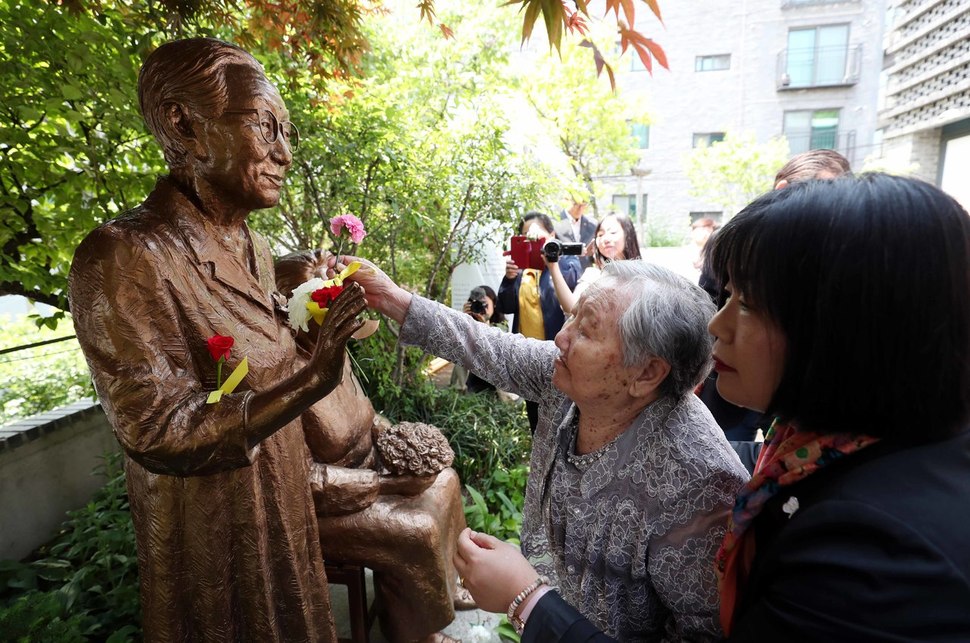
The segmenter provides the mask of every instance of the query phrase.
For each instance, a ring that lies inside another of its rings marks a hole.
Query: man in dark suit
[[[571,206],[565,211],[561,221],[556,224],[555,231],[558,238],[565,242],[582,242],[585,248],[594,239],[597,225],[596,220],[585,215],[588,205],[586,201],[573,199]],[[591,265],[591,259],[584,250],[583,256],[579,257],[580,264],[583,271]]]

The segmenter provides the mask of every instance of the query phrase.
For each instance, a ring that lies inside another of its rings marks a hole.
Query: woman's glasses
[[[224,110],[222,114],[257,114],[259,121],[259,130],[266,144],[274,144],[281,135],[292,151],[298,150],[300,140],[299,129],[289,121],[279,121],[273,112],[267,109]]]

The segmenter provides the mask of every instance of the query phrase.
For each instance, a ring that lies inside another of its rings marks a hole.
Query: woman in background
[[[603,266],[610,261],[625,259],[640,259],[640,251],[635,229],[631,220],[626,216],[619,214],[612,214],[607,216],[597,225],[594,240],[593,264],[584,271],[574,290],[571,290],[558,265],[554,263],[546,264],[555,288],[555,294],[565,314],[572,314],[583,291],[601,276]]]
[[[508,325],[504,314],[498,310],[496,306],[497,296],[493,288],[486,285],[482,285],[472,290],[462,309],[467,314],[477,321],[508,330]],[[454,364],[452,372],[450,387],[473,393],[496,390],[494,386],[458,364]]]

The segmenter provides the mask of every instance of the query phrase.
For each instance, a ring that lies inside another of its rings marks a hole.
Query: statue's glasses
[[[298,150],[300,140],[299,129],[291,121],[279,121],[273,112],[267,109],[254,109],[226,110],[222,114],[256,114],[259,120],[259,130],[264,141],[268,144],[274,144],[281,135],[292,151]]]

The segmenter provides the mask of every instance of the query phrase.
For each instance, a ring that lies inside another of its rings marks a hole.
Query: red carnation
[[[217,334],[207,340],[207,347],[213,359],[218,362],[221,359],[228,360],[230,356],[230,350],[234,343],[234,339],[229,336],[222,336]]]
[[[334,285],[321,288],[312,292],[310,297],[321,309],[328,308],[331,304],[343,290],[343,286],[339,285]]]

